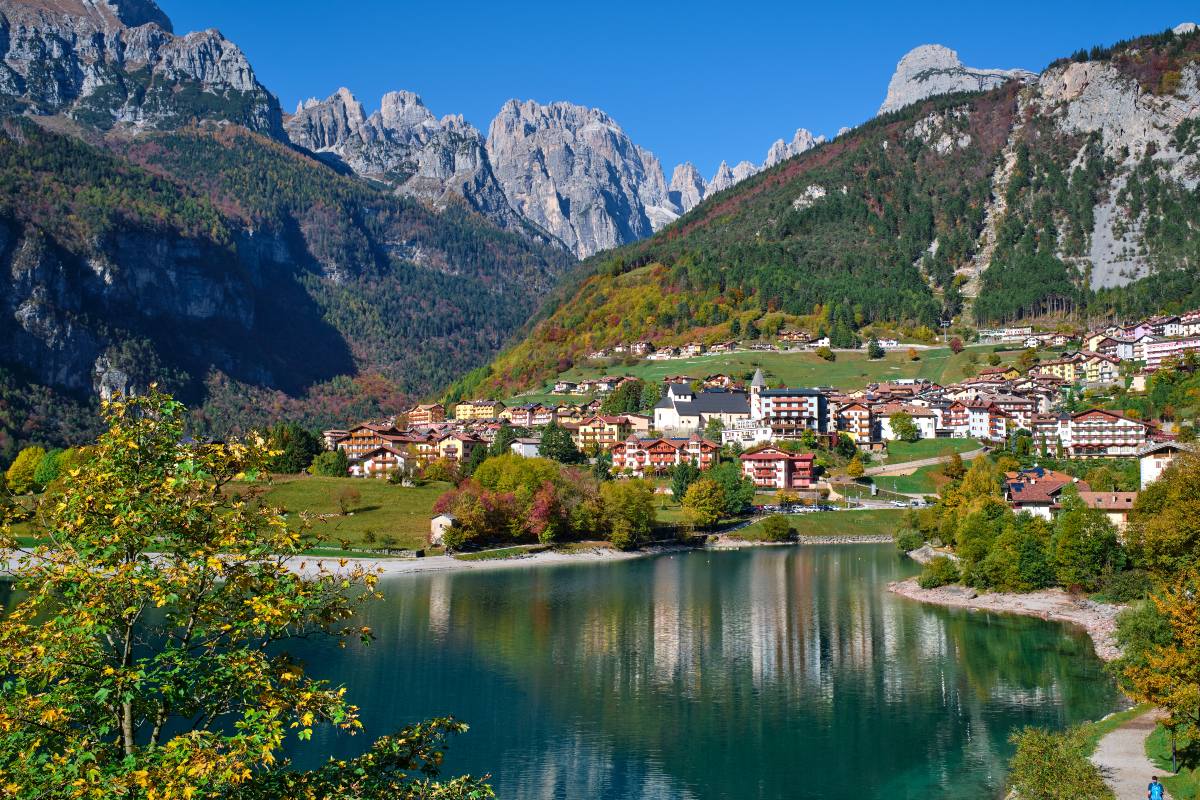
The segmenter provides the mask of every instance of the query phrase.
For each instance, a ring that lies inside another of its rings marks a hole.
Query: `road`
[[[864,472],[864,476],[871,476],[895,474],[906,474],[922,467],[934,465],[950,461],[951,455],[940,456],[893,464],[888,464],[867,468]],[[988,452],[988,448],[980,448],[975,450],[958,454],[964,462],[978,457]]]

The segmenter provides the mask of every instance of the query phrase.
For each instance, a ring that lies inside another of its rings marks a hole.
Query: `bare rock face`
[[[791,141],[786,143],[782,138],[771,145],[761,169],[767,169],[783,161],[798,155],[811,149],[826,140],[824,136],[814,137],[812,133],[806,129],[800,128],[795,133]]]
[[[688,212],[702,201],[707,189],[707,183],[693,164],[688,161],[675,167],[671,179],[669,187],[669,201],[683,213]]]
[[[561,240],[579,258],[648,236],[659,226],[673,218],[660,163],[646,151],[635,145],[613,119],[601,110],[560,102],[547,105],[509,100],[491,124],[487,141],[488,158],[510,204],[518,213]]]
[[[87,124],[103,129],[120,125],[136,130],[172,128],[199,120],[229,121],[275,137],[282,137],[281,114],[277,99],[258,82],[245,55],[215,29],[176,37],[167,16],[150,0],[0,0],[0,92],[10,109],[40,114],[68,114]]]
[[[1020,80],[1028,83],[1037,80],[1037,74],[1021,69],[976,69],[964,66],[955,51],[940,45],[919,45],[900,60],[889,84],[886,98],[879,110],[879,114],[891,112],[931,96],[964,91],[981,91],[997,87],[1011,80]]]
[[[342,88],[322,102],[314,99],[302,103],[284,126],[290,140],[329,161],[344,165],[361,176],[396,186],[398,192],[441,206],[459,199],[503,228],[520,228],[522,221],[509,204],[489,165],[482,135],[458,114],[436,118],[416,93],[403,91],[391,92],[383,96],[379,110],[368,116],[348,89]]]
[[[726,162],[722,161],[707,188],[706,197],[724,190],[757,173],[760,169],[748,161],[741,161],[731,169]]]

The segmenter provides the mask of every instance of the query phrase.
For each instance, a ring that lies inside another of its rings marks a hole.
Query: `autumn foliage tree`
[[[0,555],[10,559],[18,600],[0,623],[0,795],[24,798],[348,798],[490,798],[490,789],[470,777],[434,783],[447,737],[466,728],[452,719],[431,720],[378,740],[359,758],[300,771],[279,755],[286,739],[308,740],[319,725],[351,735],[362,730],[358,709],[349,703],[342,688],[311,678],[287,650],[295,637],[373,638],[372,632],[351,621],[358,604],[377,597],[374,574],[294,561],[310,541],[304,520],[289,522],[277,510],[221,491],[234,478],[254,479],[272,454],[261,439],[212,445],[184,445],[183,406],[153,389],[142,397],[103,405],[108,429],[37,516],[39,547],[23,550],[5,525]]]

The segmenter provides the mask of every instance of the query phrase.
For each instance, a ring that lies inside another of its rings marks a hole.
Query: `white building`
[[[1147,485],[1156,481],[1180,453],[1194,452],[1193,446],[1177,442],[1163,442],[1147,445],[1138,452],[1140,475],[1140,487],[1144,489]]]

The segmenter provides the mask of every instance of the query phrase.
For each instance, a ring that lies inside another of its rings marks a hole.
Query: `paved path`
[[[950,455],[934,457],[892,464],[888,464],[867,468],[864,472],[865,476],[885,475],[896,473],[910,473],[922,467],[943,463],[950,460]],[[986,452],[986,448],[980,448],[975,450],[959,454],[963,461],[968,461],[982,455]]]
[[[1159,775],[1160,779],[1165,774],[1151,763],[1145,751],[1145,741],[1157,724],[1159,712],[1151,711],[1126,723],[1102,738],[1092,759],[1100,768],[1118,800],[1145,800],[1147,786],[1152,776]]]

